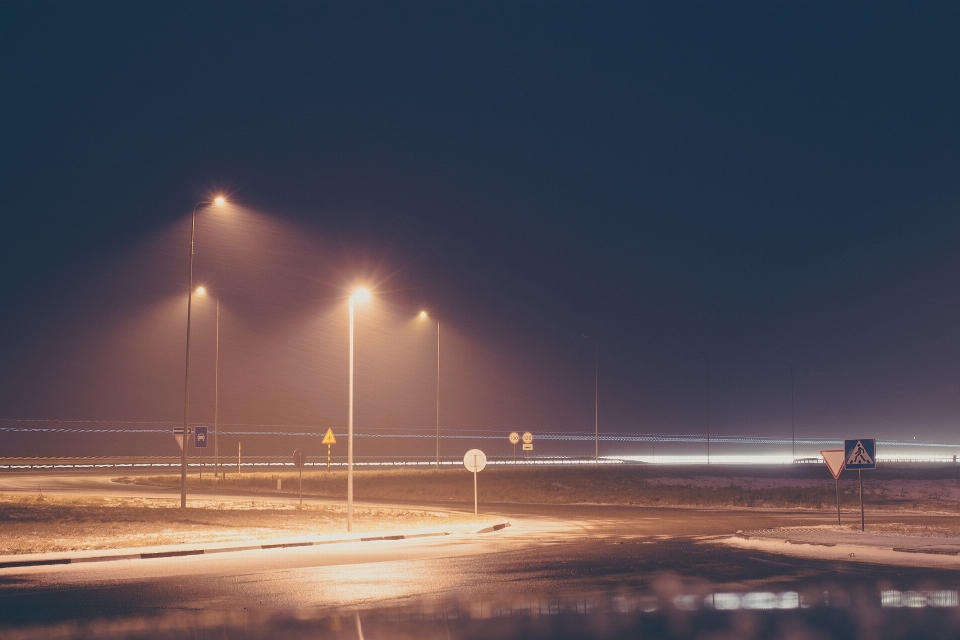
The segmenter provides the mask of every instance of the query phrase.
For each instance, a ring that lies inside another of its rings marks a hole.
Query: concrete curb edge
[[[429,532],[413,534],[392,534],[377,536],[355,537],[335,539],[278,543],[224,547],[176,549],[165,551],[134,553],[122,553],[93,556],[46,558],[26,560],[0,561],[0,569],[33,567],[127,560],[141,560],[202,555],[209,555],[221,553],[315,546],[353,542],[386,541],[409,539],[415,539],[453,535],[449,532]],[[498,531],[510,526],[510,522],[503,522],[468,533],[479,534]]]

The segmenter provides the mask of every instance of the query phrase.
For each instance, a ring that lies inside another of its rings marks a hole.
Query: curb
[[[429,532],[413,534],[391,534],[378,536],[356,537],[322,540],[273,543],[227,547],[197,548],[135,553],[121,553],[93,556],[46,558],[24,560],[0,561],[0,569],[116,561],[127,560],[144,560],[175,557],[179,557],[258,550],[304,547],[353,542],[388,541],[453,535],[448,532]],[[498,531],[510,526],[509,521],[469,532],[468,534],[480,534]]]

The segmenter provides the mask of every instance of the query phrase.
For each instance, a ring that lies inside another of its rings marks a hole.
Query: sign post
[[[520,439],[520,435],[516,432],[511,432],[509,435],[509,441],[513,446],[513,455],[514,465],[516,462],[516,446]]]
[[[305,455],[302,449],[296,449],[293,453],[294,464],[299,469],[299,503],[302,508],[302,472],[305,461]]]
[[[328,428],[328,429],[322,441],[322,444],[326,444],[328,447],[327,464],[327,468],[328,472],[330,471],[331,461],[331,445],[336,443],[336,439],[333,433],[332,428]]]
[[[484,452],[478,449],[471,449],[464,455],[464,464],[466,469],[474,474],[474,493],[475,515],[478,515],[477,482],[477,473],[485,468],[487,460]]]
[[[840,503],[839,480],[839,476],[844,467],[845,457],[845,451],[841,449],[839,450],[821,450],[820,453],[836,482],[836,497],[838,524],[841,525],[840,514]]]
[[[860,507],[861,515],[861,531],[865,530],[862,477],[862,470],[871,470],[876,468],[876,439],[845,439],[844,444],[844,468],[852,470],[857,470],[859,478]]]
[[[533,450],[533,437],[532,433],[528,431],[523,433],[522,438],[522,449],[525,453]],[[530,454],[525,454],[526,457]]]
[[[200,450],[200,471],[199,478],[202,483],[203,459],[203,451],[207,446],[207,440],[208,442],[207,434],[208,428],[205,426],[198,426],[194,428],[194,447]]]

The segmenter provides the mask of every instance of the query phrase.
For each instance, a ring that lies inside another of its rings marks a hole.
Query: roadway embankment
[[[960,526],[932,526],[893,522],[866,525],[862,531],[858,518],[856,524],[781,527],[758,530],[740,531],[734,536],[721,540],[724,545],[810,559],[905,566],[960,569]]]

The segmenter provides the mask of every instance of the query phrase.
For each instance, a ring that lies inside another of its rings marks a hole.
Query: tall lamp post
[[[370,299],[370,290],[360,287],[355,290],[349,299],[349,372],[348,395],[348,460],[347,491],[348,505],[347,518],[348,532],[353,532],[353,437],[354,429],[353,425],[354,407],[354,328],[355,306],[356,302],[364,302]]]
[[[215,347],[215,396],[214,419],[214,436],[215,444],[214,448],[215,460],[215,478],[219,478],[219,459],[218,434],[219,385],[218,383],[219,373],[219,336],[220,314],[220,299],[218,294],[215,297],[216,302]],[[205,295],[206,291],[205,287],[201,286],[195,291],[200,295]]]
[[[795,431],[794,394],[795,385],[794,370],[792,362],[786,361],[780,361],[784,364],[788,365],[790,369],[791,383],[791,431],[792,453],[793,460],[796,460],[795,444]]]
[[[709,354],[700,350],[699,354],[705,356],[706,361],[707,383],[707,419],[706,434],[707,456],[707,466],[710,462],[711,426],[711,387],[710,364]]]
[[[188,444],[189,418],[189,372],[190,334],[193,288],[194,247],[195,243],[196,216],[197,207],[213,204],[219,207],[226,205],[225,197],[218,196],[211,201],[201,201],[196,203],[191,213],[191,225],[189,271],[187,310],[185,367],[184,402],[184,413],[181,455],[181,508],[186,508],[187,448]]]
[[[596,340],[585,334],[580,334],[585,338],[593,342],[595,359],[595,464],[598,469],[599,463],[598,410],[598,343]]]
[[[440,389],[440,323],[438,319],[437,324],[437,347],[436,351],[437,355],[436,370],[436,468],[439,469],[439,446],[440,442],[439,433],[439,411]],[[427,319],[428,315],[426,311],[421,311],[419,315],[420,319]]]

